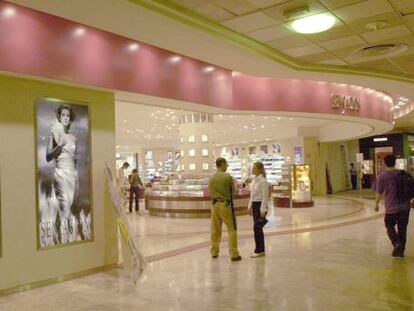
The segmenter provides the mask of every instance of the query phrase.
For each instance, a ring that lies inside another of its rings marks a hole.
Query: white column
[[[214,169],[213,164],[213,152],[214,148],[213,135],[213,115],[205,113],[197,113],[193,114],[188,114],[180,116],[179,130],[181,142],[181,150],[182,154],[181,163],[181,173],[188,173],[200,175],[210,174]]]

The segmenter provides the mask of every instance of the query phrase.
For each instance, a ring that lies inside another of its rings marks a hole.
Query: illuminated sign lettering
[[[360,111],[360,99],[357,97],[350,96],[346,96],[335,94],[331,94],[331,108],[336,110],[336,109],[344,111]]]

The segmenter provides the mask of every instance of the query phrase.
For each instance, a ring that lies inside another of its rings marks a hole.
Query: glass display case
[[[268,182],[273,185],[277,184],[282,178],[282,166],[286,161],[284,156],[278,155],[250,155],[248,159],[248,164],[249,169],[248,176],[252,176],[252,169],[254,162],[259,161],[263,163],[266,173]]]
[[[238,157],[232,157],[228,159],[228,168],[227,172],[235,179],[238,181],[241,181],[242,179],[242,160]]]
[[[273,199],[273,207],[291,207],[291,181],[290,164],[283,164],[281,167],[281,177],[273,187],[272,185],[271,191]]]
[[[401,170],[407,170],[407,166],[408,162],[407,159],[399,158],[400,159],[396,159],[396,166],[395,164],[396,169]]]
[[[145,203],[146,209],[149,210],[150,214],[155,216],[170,217],[209,217],[211,208],[211,200],[208,188],[209,177],[197,177],[193,174],[188,174],[192,176],[181,176],[184,178],[175,178],[158,182],[153,182],[151,187],[146,189]],[[247,207],[249,199],[249,192],[244,188],[242,188],[242,183],[237,183],[237,193],[233,198],[236,215],[249,213]]]
[[[177,179],[179,178],[166,181],[154,182],[151,187],[147,192],[148,195],[164,196],[175,197],[202,197],[209,196],[208,189],[208,178],[186,179]]]
[[[374,173],[374,164],[373,160],[363,160],[362,165],[362,173],[365,175],[369,175]]]
[[[312,196],[311,192],[312,190],[310,169],[310,165],[304,164],[294,164],[290,166],[291,174],[291,189],[292,207],[312,207],[314,203],[312,200]]]
[[[151,150],[149,150],[145,152],[145,173],[144,178],[145,182],[148,182],[154,178],[156,173],[155,166],[153,160],[153,154]]]

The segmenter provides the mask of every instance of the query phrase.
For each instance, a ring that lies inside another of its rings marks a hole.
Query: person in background
[[[255,251],[249,256],[252,258],[260,257],[265,255],[265,245],[264,238],[263,227],[257,223],[260,217],[265,217],[267,213],[267,205],[269,197],[269,186],[266,179],[266,174],[264,168],[263,162],[255,162],[253,165],[253,174],[254,176],[251,185],[250,199],[248,207],[251,213],[249,214],[253,216],[254,228],[253,226],[255,241]]]
[[[130,166],[128,162],[124,162],[122,166],[122,167],[119,168],[117,176],[117,181],[124,199],[125,199],[126,195],[126,190],[128,186],[127,170],[129,167]]]
[[[232,206],[232,195],[236,193],[236,190],[233,179],[230,174],[226,173],[228,165],[226,159],[219,157],[216,161],[217,172],[209,179],[209,190],[212,198],[211,219],[211,252],[212,258],[218,258],[222,231],[222,223],[224,222],[227,228],[229,239],[229,250],[231,261],[238,261],[242,259],[239,253],[238,248],[237,237],[236,220]]]
[[[393,155],[387,155],[384,159],[386,169],[379,174],[375,182],[374,187],[376,194],[375,211],[379,212],[379,203],[384,195],[385,213],[384,221],[388,236],[393,246],[392,257],[404,257],[405,246],[406,244],[407,226],[409,221],[410,205],[410,201],[400,203],[397,196],[398,190],[397,184],[400,171],[395,168],[396,157]],[[397,225],[398,231],[394,230]]]
[[[132,173],[129,177],[130,188],[129,203],[129,212],[132,213],[132,209],[134,197],[135,197],[135,211],[139,213],[139,186],[143,187],[143,184],[138,174],[138,173],[137,169],[132,169]]]
[[[354,190],[358,189],[357,188],[357,184],[358,174],[357,170],[354,165],[354,163],[350,163],[350,167],[349,171],[351,180],[352,188]]]

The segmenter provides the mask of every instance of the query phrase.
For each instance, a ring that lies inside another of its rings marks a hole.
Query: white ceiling
[[[332,129],[346,128],[348,132],[344,138],[351,138],[355,136],[361,136],[370,132],[372,127],[363,123],[363,119],[359,123],[353,122],[342,122],[332,119],[322,118],[309,118],[301,117],[297,114],[271,114],[267,113],[257,114],[233,114],[216,112],[214,116],[214,135],[212,139],[216,145],[241,144],[241,143],[270,140],[281,140],[293,138],[306,133],[312,133],[318,135],[327,130],[333,133]],[[116,101],[116,142],[123,150],[127,145],[130,150],[153,147],[174,147],[180,144],[178,115],[187,114],[194,111],[181,110],[127,102],[123,101]],[[339,131],[333,136],[326,136],[328,140],[336,140],[337,136],[343,134]]]
[[[188,10],[189,14],[194,14],[204,17],[217,24],[224,26],[244,35],[287,55],[294,57],[302,63],[319,64],[334,64],[372,69],[414,76],[414,0],[282,0],[276,1],[238,0],[208,0],[202,1],[170,0],[166,3],[177,5],[180,12],[183,8]],[[325,32],[305,35],[297,33],[290,28],[290,22],[294,19],[304,16],[330,12],[337,20],[333,28]],[[363,59],[353,57],[353,51],[365,47],[377,44],[393,44],[405,44],[408,49],[401,54],[377,59]],[[298,9],[308,5],[309,13],[295,14],[293,18],[288,15],[289,10]],[[382,22],[381,28],[375,30],[366,26],[375,22]]]

